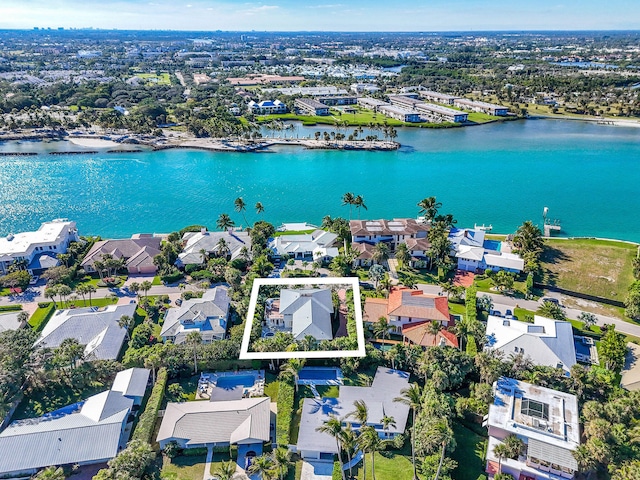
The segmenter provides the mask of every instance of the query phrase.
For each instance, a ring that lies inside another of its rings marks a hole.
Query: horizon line
[[[23,31],[27,32],[40,31],[54,31],[58,32],[67,31],[143,32],[166,32],[189,33],[283,33],[342,33],[365,34],[430,34],[453,33],[574,33],[595,33],[599,32],[632,33],[640,33],[640,29],[527,29],[481,29],[467,30],[463,29],[451,30],[254,30],[202,30],[151,28],[129,29],[121,29],[114,27],[107,28],[103,27],[66,27],[62,26],[50,27],[33,26],[20,28],[4,28],[0,27],[0,31]]]

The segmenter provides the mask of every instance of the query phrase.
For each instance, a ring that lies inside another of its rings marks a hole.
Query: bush
[[[156,382],[144,410],[140,415],[140,419],[135,429],[131,438],[133,440],[139,440],[144,442],[151,443],[158,414],[161,405],[164,397],[165,388],[167,381],[167,370],[163,367],[158,372]]]
[[[477,346],[475,339],[473,335],[469,334],[467,337],[466,352],[468,355],[474,358],[477,354],[478,353]]]
[[[194,272],[202,269],[202,265],[198,264],[187,264],[184,269],[187,274],[190,274]]]
[[[23,310],[22,309],[22,305],[7,305],[5,306],[0,306],[0,312],[17,311]],[[50,302],[46,302],[45,306],[48,306]],[[40,307],[44,307],[39,303],[38,306]]]
[[[182,450],[176,441],[170,441],[172,442],[167,443],[163,451],[163,452],[168,458],[172,459],[181,454]]]
[[[341,480],[342,478],[342,474],[340,464],[338,461],[335,461],[333,467],[332,476],[332,480]]]
[[[279,445],[288,447],[290,438],[290,427],[292,420],[294,401],[294,390],[293,379],[289,378],[280,378],[277,401],[277,411],[278,411],[276,427],[276,440]]]
[[[161,275],[161,280],[165,283],[169,284],[174,283],[178,281],[183,278],[183,273],[178,270],[175,271],[170,273],[166,275]]]
[[[50,304],[51,306],[51,302],[39,302],[38,305],[39,308],[45,308],[49,307]]]
[[[202,447],[200,448],[191,448],[183,449],[181,455],[184,456],[198,456],[207,454],[207,447]],[[219,453],[226,453],[229,449],[228,447],[214,447],[212,451]],[[218,448],[222,450],[217,451]]]

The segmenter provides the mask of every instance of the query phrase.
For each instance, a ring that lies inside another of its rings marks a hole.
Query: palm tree
[[[358,219],[360,219],[360,208],[364,208],[366,210],[368,209],[364,202],[364,197],[363,199],[362,195],[358,195],[354,198],[353,203],[354,207],[355,206],[358,211]]]
[[[384,242],[378,242],[375,246],[373,251],[372,258],[376,263],[380,264],[388,260],[390,251],[389,250],[389,245]]]
[[[388,337],[390,324],[387,318],[383,316],[379,317],[378,322],[374,323],[373,328],[373,333],[376,338],[380,337],[384,340],[387,335]]]
[[[304,366],[306,362],[305,358],[299,359],[293,358],[288,361],[281,366],[281,371],[288,374],[292,375],[294,379],[295,391],[298,392],[298,376],[300,371]]]
[[[53,286],[45,288],[44,293],[45,298],[50,298],[54,303],[54,307],[55,305],[55,297],[58,293],[57,294],[58,286],[56,285]],[[60,308],[62,308],[62,305],[60,305]]]
[[[217,228],[221,230],[228,230],[234,227],[235,226],[235,222],[230,218],[228,214],[224,213],[220,214],[216,223]]]
[[[127,315],[122,315],[118,321],[118,324],[120,328],[125,328],[126,336],[128,340],[129,338],[129,330],[133,324],[134,320],[131,316]]]
[[[322,426],[316,428],[316,432],[325,433],[331,436],[335,439],[337,447],[337,452],[338,460],[340,465],[340,469],[342,476],[342,480],[346,480],[346,475],[342,467],[343,465],[341,453],[341,443],[340,439],[343,433],[342,434],[343,429],[341,421],[333,415],[329,415],[329,419],[324,422]]]
[[[360,426],[363,427],[367,424],[368,418],[368,408],[366,404],[363,400],[357,400],[353,402],[355,410],[347,414],[347,417],[352,417],[357,420]]]
[[[393,399],[393,401],[409,406],[412,412],[412,431],[411,435],[412,451],[413,479],[418,480],[415,458],[415,428],[417,412],[419,411],[422,405],[422,393],[418,384],[414,383],[407,388],[401,390],[401,396]]]
[[[396,258],[400,264],[403,268],[408,265],[411,259],[411,254],[406,243],[400,243],[396,248],[396,252],[395,254]]]
[[[152,288],[152,282],[147,280],[144,280],[140,285],[140,290],[144,292],[146,299],[148,291]]]
[[[443,328],[442,324],[438,321],[436,320],[432,320],[434,321],[430,322],[427,328],[427,332],[432,335],[433,335],[434,339],[433,344],[435,346],[437,342],[437,337],[440,332]]]
[[[349,476],[352,477],[352,454],[355,450],[358,445],[356,436],[352,428],[351,424],[347,422],[346,426],[343,430],[340,440],[341,440],[342,448],[347,454],[347,456],[349,467]]]
[[[262,203],[261,202],[257,202],[255,205],[255,209],[257,214],[259,215],[263,213],[264,213],[264,207]]]
[[[361,443],[364,453],[365,449],[370,452],[371,456],[372,478],[375,480],[375,453],[382,450],[387,446],[387,441],[383,441],[379,436],[378,433],[373,426],[368,426],[363,428],[359,437],[361,439]],[[366,462],[366,457],[363,461],[363,472]],[[365,474],[364,478],[366,478]]]
[[[214,476],[218,478],[218,480],[233,480],[236,476],[236,464],[232,459],[227,462],[222,461],[220,465],[213,473]]]
[[[76,293],[82,296],[84,306],[86,306],[86,301],[87,285],[85,284],[81,284],[76,287]]]
[[[62,467],[50,466],[38,472],[33,478],[40,480],[65,480],[65,475]]]
[[[201,334],[197,331],[193,331],[188,334],[185,339],[185,343],[193,347],[194,363],[194,370],[196,374],[198,372],[197,365],[197,353],[198,347],[202,342],[202,338]]]
[[[92,301],[91,297],[92,293],[96,293],[97,291],[97,289],[95,285],[91,284],[87,284],[86,286],[86,290],[89,298],[89,306],[92,306]]]
[[[386,433],[388,429],[387,428],[392,427],[396,428],[397,425],[393,416],[388,416],[385,414],[381,420],[381,424],[383,425],[383,429]]]
[[[290,452],[287,448],[279,447],[272,452],[272,457],[274,464],[279,476],[280,480],[283,480],[284,475],[288,472],[289,467],[291,463],[290,458]]]
[[[501,473],[501,463],[503,459],[508,457],[509,453],[509,448],[503,443],[499,443],[493,448],[493,452],[494,454],[498,459],[498,473]]]
[[[425,217],[425,219],[431,222],[435,217],[437,215],[438,209],[442,207],[442,203],[436,201],[436,197],[434,196],[422,199],[417,205],[420,209],[418,214]]]
[[[228,242],[223,238],[220,238],[216,245],[216,252],[218,256],[227,258],[226,257],[231,253]]]
[[[356,198],[353,193],[349,192],[346,192],[342,197],[342,205],[349,205],[350,208],[349,213],[349,221],[351,217],[351,208],[354,204]]]
[[[260,456],[255,458],[252,464],[248,467],[247,472],[251,475],[258,475],[261,480],[271,480],[275,477],[276,471],[275,472],[276,467],[274,462],[270,455],[264,454]]]
[[[246,204],[243,199],[242,197],[237,197],[234,202],[235,210],[236,211],[242,214],[244,220],[246,225],[249,226],[249,224],[244,213],[246,210]]]

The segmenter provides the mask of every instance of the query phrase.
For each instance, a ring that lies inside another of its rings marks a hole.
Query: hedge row
[[[156,382],[144,410],[140,415],[139,421],[130,440],[140,440],[148,443],[152,443],[152,437],[159,410],[163,400],[168,376],[166,368],[162,367],[158,372]]]
[[[22,305],[16,304],[18,305],[12,305],[0,306],[0,312],[17,311],[23,310],[22,309]]]
[[[288,376],[284,377],[280,377],[277,401],[277,411],[278,411],[276,427],[276,438],[278,445],[285,446],[289,446],[290,434],[290,427],[292,420],[294,401],[294,387],[290,378]]]

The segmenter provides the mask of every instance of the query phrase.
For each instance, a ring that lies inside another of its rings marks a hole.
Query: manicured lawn
[[[150,82],[156,85],[171,85],[170,77],[169,73],[161,73],[160,75],[152,74],[139,73],[135,75]]]
[[[495,287],[489,278],[485,278],[480,280],[475,280],[475,284],[476,284],[478,288],[478,292],[491,293],[500,293],[517,298],[524,298],[526,289],[526,285],[524,281],[520,281],[516,280],[513,287],[511,291],[507,292],[499,292]]]
[[[624,301],[629,284],[633,282],[632,267],[632,261],[638,250],[638,246],[621,242],[590,239],[582,239],[560,240],[546,240],[546,247],[542,257],[542,266],[544,270],[544,276],[543,283],[557,286],[565,289],[616,300]]]
[[[295,230],[283,231],[276,231],[272,237],[276,237],[284,235],[300,235],[313,233],[316,229],[308,229],[306,230],[299,230],[293,231]]]
[[[161,276],[154,276],[153,280],[152,281],[152,286],[159,286],[163,285],[163,283],[160,277]]]
[[[457,467],[452,473],[452,478],[459,480],[477,480],[487,477],[482,477],[484,472],[484,453],[486,437],[481,436],[469,429],[459,423],[455,422],[453,426],[454,433],[457,446],[451,457],[458,463]]]
[[[413,470],[410,453],[407,455],[400,454],[396,451],[384,451],[375,454],[375,460],[376,478],[382,480],[413,480]],[[367,467],[366,472],[367,475],[366,480],[372,479],[371,455],[367,453],[366,458]],[[361,462],[355,473],[358,480],[365,480],[362,464]]]
[[[170,460],[166,457],[163,458],[163,465],[160,473],[161,479],[172,480],[203,480],[206,457],[204,454],[199,456],[180,456]]]
[[[266,379],[264,390],[265,395],[269,396],[272,402],[277,402],[277,398],[279,387],[279,382],[274,374],[267,372],[265,381]]]
[[[449,310],[451,314],[464,316],[466,312],[466,309],[464,304],[449,302]]]
[[[68,306],[73,305],[78,308],[93,306],[94,307],[101,307],[111,305],[117,303],[118,299],[108,298],[92,298],[90,304],[87,296],[86,302],[81,299],[73,301],[63,302],[63,307],[68,309]],[[56,305],[60,306],[59,301]]]
[[[52,302],[48,307],[43,308],[39,306],[30,318],[28,322],[32,329],[38,332],[42,330],[55,311],[56,310]]]

